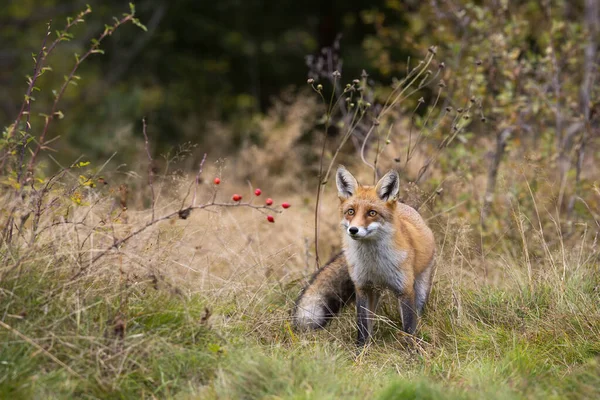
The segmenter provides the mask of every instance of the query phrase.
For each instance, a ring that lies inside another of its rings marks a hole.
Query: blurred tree
[[[304,85],[307,73],[305,56],[317,53],[322,46],[330,46],[338,34],[343,34],[341,49],[345,72],[356,75],[368,65],[361,51],[362,38],[374,28],[363,23],[360,15],[366,5],[358,0],[303,1],[223,0],[218,2],[186,0],[141,0],[136,2],[137,13],[148,28],[147,34],[131,27],[116,32],[104,47],[107,53],[89,60],[81,70],[82,80],[65,99],[66,119],[53,127],[53,134],[63,136],[62,156],[73,157],[83,150],[92,157],[106,157],[116,150],[127,146],[132,135],[138,135],[140,117],[148,115],[152,134],[165,146],[189,140],[201,143],[207,132],[207,121],[234,121],[237,144],[253,136],[253,116],[266,110],[274,97],[289,85]],[[25,1],[8,0],[8,4],[0,9],[0,64],[1,126],[9,124],[19,104],[25,86],[23,76],[32,70],[30,54],[39,48],[46,22],[50,19],[55,30],[62,26],[65,17],[84,7],[84,1],[37,0]],[[38,95],[37,112],[42,112],[50,90],[61,80],[74,52],[81,52],[89,41],[111,17],[125,11],[123,2],[116,0],[91,0],[93,12],[86,25],[75,32],[75,40],[63,46],[52,60],[56,72],[41,83],[46,92]],[[369,3],[369,9],[381,6],[384,0]]]

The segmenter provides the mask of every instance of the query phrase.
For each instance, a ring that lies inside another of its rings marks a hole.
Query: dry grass
[[[30,226],[25,223],[22,237],[2,249],[2,341],[0,391],[3,397],[112,397],[259,398],[272,396],[285,398],[400,397],[448,398],[453,397],[529,398],[542,396],[573,397],[597,395],[600,384],[597,378],[600,329],[598,250],[592,228],[583,229],[574,245],[547,241],[534,216],[515,205],[513,221],[506,224],[518,234],[499,237],[494,245],[481,244],[469,221],[447,212],[430,220],[440,245],[435,287],[415,345],[410,345],[401,332],[393,300],[384,302],[376,326],[375,339],[366,351],[357,354],[354,344],[353,310],[349,309],[322,332],[300,333],[290,330],[289,311],[303,281],[314,269],[310,244],[312,207],[303,193],[273,192],[268,178],[260,183],[265,197],[294,204],[270,225],[261,213],[243,208],[196,211],[186,220],[176,219],[153,226],[93,264],[89,260],[113,241],[143,225],[151,216],[150,210],[130,208],[125,214],[114,210],[111,199],[94,201],[94,189],[83,199],[90,205],[75,207],[65,202],[42,218],[40,226],[51,224],[69,208],[71,220],[82,224],[59,224],[44,231],[32,245],[26,245]],[[331,188],[325,194],[322,237],[325,253],[338,248],[337,202]],[[156,210],[157,217],[178,208],[191,178],[166,182]],[[218,189],[223,200],[235,191],[250,199],[250,187],[225,180]],[[210,200],[214,186],[207,182],[200,186],[201,200]],[[208,179],[218,173],[217,166],[207,166],[204,175]],[[66,193],[57,189],[56,197]]]
[[[500,193],[487,232],[480,232],[477,225],[484,170],[470,165],[444,173],[443,163],[433,169],[421,189],[404,185],[412,205],[430,199],[421,211],[434,230],[439,247],[434,289],[415,344],[405,339],[392,298],[385,300],[380,308],[373,343],[359,354],[354,345],[354,312],[350,306],[325,331],[302,333],[291,330],[290,309],[302,285],[314,270],[312,238],[315,178],[304,160],[315,152],[310,146],[300,147],[304,120],[314,105],[299,101],[264,120],[267,143],[247,149],[234,160],[206,163],[198,191],[198,204],[212,201],[214,194],[213,176],[223,178],[215,200],[227,202],[233,192],[258,205],[271,196],[277,205],[286,200],[293,205],[269,223],[260,211],[244,207],[196,210],[186,219],[170,219],[151,226],[94,262],[113,242],[144,226],[151,219],[150,192],[144,176],[134,173],[109,175],[107,187],[89,188],[78,183],[78,172],[61,177],[41,202],[52,206],[40,213],[36,239],[32,242],[33,217],[24,218],[35,194],[28,192],[22,199],[5,190],[0,199],[3,218],[15,208],[18,229],[0,248],[0,341],[0,398],[332,398],[565,398],[598,397],[600,388],[600,282],[596,221],[588,213],[567,225],[552,206],[557,191],[551,176],[511,158],[500,182]],[[157,217],[179,210],[195,176],[176,174],[156,178]],[[330,183],[322,199],[321,260],[336,251],[340,244],[336,193]],[[346,156],[342,158],[364,183],[371,179],[370,172]],[[119,184],[129,185],[128,210],[120,210]],[[384,158],[390,159],[403,142],[394,140]],[[429,148],[425,145],[415,153],[414,163],[422,161]],[[248,178],[264,192],[255,199]],[[407,177],[419,170],[410,164],[403,173]],[[440,196],[429,195],[441,184],[445,193]]]

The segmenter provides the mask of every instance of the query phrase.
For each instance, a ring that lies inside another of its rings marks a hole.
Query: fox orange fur
[[[355,178],[341,165],[337,172],[336,177],[342,222],[344,248],[343,256],[338,256],[316,273],[308,287],[304,289],[297,302],[294,314],[296,325],[300,327],[319,328],[355,295],[356,299],[358,334],[358,345],[364,345],[371,336],[374,317],[381,294],[384,289],[389,289],[398,297],[403,329],[410,334],[414,334],[418,317],[421,313],[430,293],[434,266],[435,244],[433,234],[420,215],[415,209],[398,201],[399,177],[397,172],[391,171],[381,178],[375,187],[359,185]]]

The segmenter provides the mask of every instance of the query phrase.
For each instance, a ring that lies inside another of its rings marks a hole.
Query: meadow
[[[71,116],[54,108],[79,78],[75,72],[86,57],[76,56],[75,67],[50,103],[35,103],[31,96],[43,69],[36,66],[16,121],[5,128],[0,145],[0,399],[132,398],[221,399],[475,399],[600,398],[600,187],[597,104],[575,102],[578,95],[593,97],[598,91],[587,74],[598,66],[583,55],[586,25],[572,35],[568,24],[552,26],[552,35],[535,39],[552,49],[541,55],[537,46],[518,54],[513,47],[524,42],[529,11],[493,19],[493,6],[466,6],[474,39],[458,52],[451,46],[459,40],[452,29],[430,31],[441,47],[422,46],[423,36],[414,35],[422,62],[414,62],[402,81],[372,82],[365,71],[359,78],[325,70],[295,91],[285,91],[262,113],[231,123],[211,121],[199,145],[181,142],[164,152],[152,114],[139,123],[124,124],[114,141],[125,140],[125,153],[104,158],[53,151],[58,135],[47,127]],[[339,202],[333,180],[325,178],[327,168],[342,163],[366,184],[392,167],[401,172],[401,200],[418,209],[435,234],[437,249],[433,291],[413,341],[403,333],[395,300],[386,294],[378,311],[373,340],[363,349],[356,348],[355,306],[349,306],[323,330],[311,332],[294,330],[291,314],[296,298],[319,265],[341,249]],[[395,36],[379,24],[376,38],[381,72],[386,70]],[[144,28],[132,10],[102,32],[101,40],[130,22]],[[39,116],[29,111],[38,104],[49,105],[53,113]],[[566,57],[560,73],[551,69],[557,53]],[[99,53],[100,44],[92,41],[89,55]],[[502,24],[501,37],[488,34]],[[319,229],[315,247],[315,208]],[[452,20],[441,19],[440,25],[454,26]],[[87,135],[88,147],[100,145]],[[240,138],[240,125],[250,132]],[[187,130],[197,131],[189,118]]]

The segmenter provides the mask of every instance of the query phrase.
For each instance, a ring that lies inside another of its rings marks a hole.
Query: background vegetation
[[[591,398],[600,396],[600,286],[598,236],[600,225],[598,75],[599,7],[598,1],[372,1],[243,2],[141,1],[131,8],[121,2],[10,1],[0,9],[0,188],[0,397],[12,398],[455,398]],[[392,298],[383,302],[373,342],[364,352],[356,352],[352,306],[322,332],[294,332],[289,312],[300,289],[317,265],[340,248],[336,192],[326,172],[340,161],[367,184],[390,167],[401,171],[403,201],[419,209],[435,232],[438,250],[434,290],[414,346],[404,339]]]

